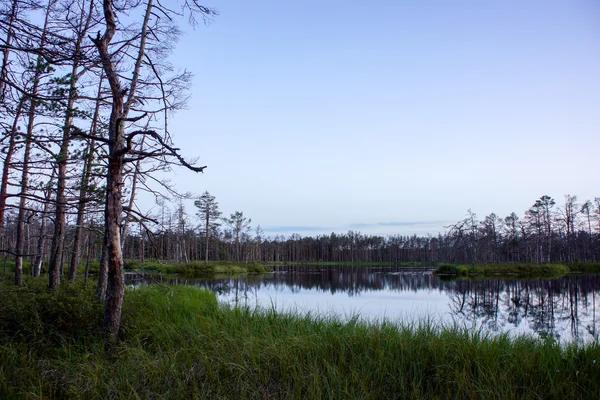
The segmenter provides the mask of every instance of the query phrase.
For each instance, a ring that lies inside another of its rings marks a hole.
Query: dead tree
[[[112,106],[108,126],[108,138],[95,137],[100,141],[105,143],[108,148],[106,182],[105,233],[106,255],[108,270],[103,329],[107,335],[114,337],[118,335],[125,287],[124,283],[123,260],[120,237],[123,207],[122,202],[122,192],[124,181],[124,163],[150,158],[174,158],[176,162],[194,171],[201,172],[206,167],[196,167],[187,162],[171,144],[166,125],[162,134],[156,129],[136,129],[136,123],[143,120],[157,110],[143,110],[144,103],[142,99],[145,94],[147,99],[152,98],[149,93],[157,93],[163,105],[159,110],[166,117],[166,113],[175,107],[169,101],[165,86],[169,82],[161,78],[160,69],[150,56],[153,52],[148,47],[149,37],[158,38],[162,34],[169,33],[157,15],[172,15],[173,11],[165,8],[151,0],[146,0],[143,21],[140,28],[128,42],[132,47],[123,46],[123,39],[116,48],[113,40],[118,32],[125,33],[125,28],[118,25],[116,14],[117,10],[112,0],[103,0],[102,6],[105,31],[92,39],[100,58],[103,72],[109,87]],[[131,79],[123,84],[119,73],[125,66],[119,50],[125,52],[132,48],[136,48],[135,61],[131,68]],[[213,11],[194,3],[183,3],[188,10],[205,15],[212,15]],[[134,143],[141,135],[154,144],[147,149],[135,150]],[[140,77],[142,69],[146,69],[155,76],[154,82],[142,81]],[[128,116],[131,111],[137,112],[137,116],[133,117]],[[126,133],[126,129],[134,128],[132,132]],[[128,5],[134,8],[138,3]],[[119,11],[128,8],[120,6]]]

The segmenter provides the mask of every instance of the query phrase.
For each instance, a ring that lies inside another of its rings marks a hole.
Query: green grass
[[[7,257],[5,258],[0,258],[0,272],[7,272],[14,273],[15,265],[15,257]],[[27,258],[23,258],[23,271],[25,275],[31,275],[31,260]]]
[[[451,327],[439,328],[428,322],[400,327],[391,324],[371,325],[354,320],[345,323],[332,319],[219,307],[212,293],[189,287],[146,287],[126,292],[122,334],[118,343],[108,344],[100,335],[102,308],[95,300],[93,286],[63,285],[58,294],[48,294],[44,289],[45,283],[27,278],[27,288],[17,290],[3,277],[4,283],[0,285],[0,398],[146,398],[179,399],[203,398],[260,399],[266,398],[295,399],[334,398],[339,399],[454,398],[463,399],[510,398],[563,399],[597,398],[600,391],[600,347],[597,343],[582,347],[561,347],[555,342],[521,338],[511,339],[504,335],[493,338]]]
[[[148,272],[153,272],[167,274],[178,274],[188,276],[198,276],[216,274],[233,274],[256,273],[265,273],[272,272],[271,268],[263,263],[246,263],[224,262],[209,262],[206,266],[203,261],[193,261],[186,263],[160,262],[156,261],[146,261],[143,263],[133,260],[126,261],[126,269],[131,269],[133,268]]]
[[[569,273],[600,273],[600,263],[585,263],[577,262],[566,264],[544,264],[522,263],[500,263],[464,265],[443,263],[439,265],[435,273],[441,276],[505,276],[528,277],[558,277],[563,276]]]
[[[600,263],[586,262],[573,262],[568,265],[571,273],[600,273]]]
[[[541,264],[519,263],[512,264],[506,263],[500,264],[482,264],[466,265],[442,264],[436,269],[435,273],[442,276],[468,276],[472,277],[479,276],[505,276],[528,277],[559,277],[569,273],[570,269],[567,265],[559,264]]]

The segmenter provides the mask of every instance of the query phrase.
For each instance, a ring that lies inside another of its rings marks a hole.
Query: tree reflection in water
[[[235,305],[260,306],[270,308],[274,305],[264,301],[258,294],[265,291],[288,295],[292,298],[300,293],[343,301],[344,297],[375,299],[379,296],[388,298],[392,295],[413,293],[426,298],[434,294],[444,296],[448,313],[443,316],[443,322],[455,323],[488,332],[533,333],[543,337],[552,337],[564,341],[590,342],[598,339],[598,325],[596,315],[600,284],[600,275],[571,275],[558,279],[533,279],[527,280],[505,279],[494,279],[443,281],[433,274],[430,268],[327,266],[312,265],[308,266],[279,266],[273,274],[197,279],[184,279],[152,278],[173,284],[195,285],[215,291],[221,299]],[[128,275],[130,284],[145,283],[146,279],[142,276]],[[411,301],[415,296],[397,296],[395,301]],[[428,315],[416,315],[420,318],[428,318]]]
[[[463,280],[454,282],[452,287],[447,288],[452,312],[463,317],[464,321],[483,325],[491,331],[506,331],[506,325],[511,325],[517,330],[525,321],[529,327],[541,337],[551,336],[559,339],[567,327],[571,338],[583,340],[582,327],[589,336],[585,341],[598,340],[596,313],[596,303],[600,281],[600,275],[580,275],[551,280]]]

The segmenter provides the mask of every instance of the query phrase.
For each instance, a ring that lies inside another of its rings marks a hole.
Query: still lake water
[[[337,317],[341,319],[358,318],[375,322],[385,321],[407,323],[429,320],[437,324],[458,325],[492,334],[507,332],[511,335],[527,334],[537,337],[551,336],[563,343],[576,342],[580,344],[598,341],[600,325],[600,275],[570,275],[557,279],[488,279],[445,281],[434,275],[433,268],[326,266],[278,266],[272,274],[194,279],[180,279],[158,278],[164,282],[198,286],[215,291],[221,303],[305,314]],[[142,282],[144,278],[127,275],[131,284]]]

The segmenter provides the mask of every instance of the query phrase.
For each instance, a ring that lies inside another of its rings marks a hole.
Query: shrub
[[[435,271],[434,273],[438,275],[444,275],[453,276],[462,275],[463,273],[462,269],[459,269],[456,265],[450,264],[441,264]],[[462,268],[465,270],[466,272],[466,268]]]

